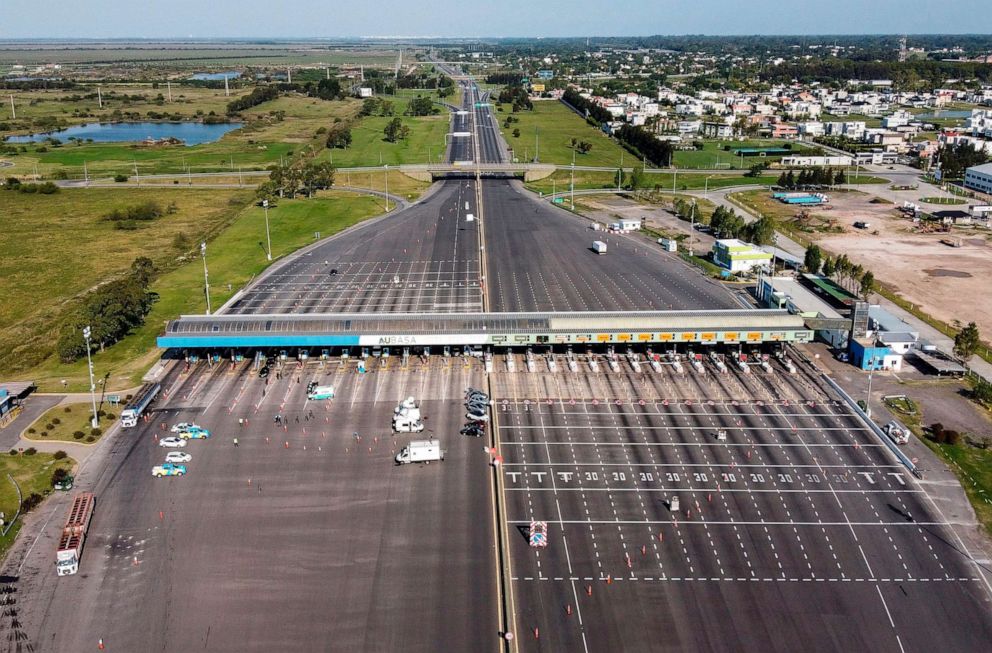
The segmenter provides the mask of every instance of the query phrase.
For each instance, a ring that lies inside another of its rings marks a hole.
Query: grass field
[[[923,203],[942,205],[958,205],[965,204],[967,200],[960,198],[938,197],[922,197],[919,201]]]
[[[195,258],[158,278],[150,289],[159,296],[144,325],[116,345],[94,355],[94,365],[98,377],[107,379],[107,389],[132,387],[140,382],[140,377],[161,353],[153,345],[168,320],[183,314],[204,312],[206,307],[203,291],[203,269],[199,258]],[[273,257],[280,258],[314,241],[315,231],[326,237],[383,211],[381,200],[342,191],[321,192],[315,199],[283,200],[269,211]],[[230,226],[208,242],[207,257],[210,277],[212,306],[215,310],[266,267],[264,214],[261,208],[253,206],[238,212]],[[60,379],[69,381],[69,391],[82,391],[88,387],[85,359],[70,365],[61,364],[55,356],[49,356],[34,366],[21,368],[12,376],[34,379],[42,390],[61,391]],[[58,251],[52,250],[51,257],[74,258],[73,248],[64,243]],[[133,246],[122,258],[128,261],[146,248]]]
[[[33,48],[10,46],[0,48],[0,65],[59,63],[66,65],[126,63],[131,67],[136,63],[157,68],[170,67],[206,70],[217,64],[249,66],[274,65],[325,64],[332,66],[350,65],[391,66],[396,63],[397,52],[386,49],[344,48],[326,48],[313,44],[297,47],[263,45],[222,47],[176,47],[174,43],[165,48],[154,44],[139,46],[133,44],[99,45],[94,46],[55,48]]]
[[[534,158],[536,140],[539,140],[539,158],[541,163],[570,164],[573,160],[572,138],[592,143],[592,149],[586,154],[574,153],[576,165],[591,166],[620,165],[622,150],[617,143],[592,126],[561,103],[556,101],[534,101],[534,110],[511,113],[509,105],[502,105],[502,112],[497,104],[495,116],[499,122],[501,130],[515,158],[524,161]],[[520,120],[504,129],[503,122],[510,115]],[[628,152],[625,157],[626,165],[631,165],[635,159]],[[520,137],[513,137],[514,129],[520,129]]]
[[[780,161],[782,156],[754,157],[742,157],[734,155],[734,151],[743,148],[791,147],[792,153],[798,155],[811,149],[798,144],[777,140],[760,139],[743,141],[723,141],[703,140],[703,150],[688,150],[676,151],[674,155],[675,165],[680,168],[703,169],[735,169],[746,170],[756,163],[771,163]]]
[[[99,440],[105,430],[112,425],[117,416],[116,412],[99,410],[101,433],[96,435],[91,432],[92,407],[90,403],[78,403],[74,404],[61,404],[53,407],[40,416],[25,432],[25,437],[30,440],[44,441],[61,441],[90,444],[94,443]]]
[[[14,479],[20,488],[21,495],[25,498],[34,492],[46,496],[51,490],[51,476],[56,468],[72,469],[76,462],[68,457],[56,461],[51,453],[37,453],[32,455],[0,453],[0,509],[10,518],[16,513],[18,506],[18,494],[8,475]],[[0,560],[6,554],[20,529],[20,517],[5,537],[0,538]]]
[[[202,238],[212,236],[231,222],[252,197],[250,190],[148,189],[113,188],[64,190],[52,195],[25,194],[0,190],[0,213],[4,218],[3,236],[0,241],[0,326],[0,369],[8,373],[33,367],[48,355],[57,337],[58,324],[67,304],[91,288],[127,270],[136,256],[149,256],[159,268],[174,265],[182,252],[173,244],[182,233],[191,246]],[[131,231],[116,230],[113,222],[102,218],[111,210],[135,205],[147,201],[157,202],[164,210],[174,203],[175,211]]]
[[[769,186],[776,182],[777,176],[765,175],[754,178],[746,177],[741,174],[728,174],[713,176],[697,173],[673,174],[667,173],[649,173],[646,177],[653,188],[655,184],[662,190],[672,191],[674,183],[676,191],[726,188],[727,187],[756,185]],[[575,189],[616,188],[615,173],[602,171],[575,171]],[[549,193],[554,191],[561,192],[568,190],[572,173],[567,170],[559,170],[549,177],[527,184],[528,188],[538,192]]]

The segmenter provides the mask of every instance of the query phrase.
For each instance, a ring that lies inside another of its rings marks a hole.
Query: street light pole
[[[207,314],[211,314],[211,309],[209,293],[209,289],[208,272],[206,260],[206,243],[201,241],[201,254],[203,261],[205,284],[205,294],[207,306]]]
[[[871,418],[871,408],[870,404],[873,373],[877,357],[872,356],[869,360],[869,374],[867,392],[865,413],[867,417]]]
[[[90,347],[91,331],[90,325],[83,328],[83,334],[86,344],[89,377],[90,381],[90,389],[93,415],[91,423],[92,428],[97,428],[99,423],[98,419],[98,415],[95,397],[95,385]]]
[[[384,188],[386,208],[386,212],[388,213],[390,209],[389,201],[388,186],[388,164],[384,168]]]
[[[270,261],[272,260],[272,255],[270,231],[268,215],[268,209],[269,203],[267,199],[262,202],[265,216],[266,234],[268,247],[267,252],[267,260]],[[205,251],[205,243],[203,246]]]

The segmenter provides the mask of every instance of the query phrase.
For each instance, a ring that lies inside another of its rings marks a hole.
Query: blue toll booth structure
[[[902,358],[889,347],[878,344],[873,340],[860,340],[851,338],[850,345],[851,362],[863,371],[892,369],[893,358]]]

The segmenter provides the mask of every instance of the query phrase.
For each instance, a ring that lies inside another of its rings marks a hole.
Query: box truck
[[[605,254],[607,250],[607,246],[605,242],[601,241],[593,241],[592,246],[593,251],[600,255]]]
[[[439,441],[433,440],[426,441],[412,441],[398,453],[395,458],[396,464],[407,464],[419,462],[428,463],[432,461],[443,461],[444,453],[441,449]]]

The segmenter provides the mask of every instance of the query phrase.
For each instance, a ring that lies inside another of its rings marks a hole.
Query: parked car
[[[164,447],[174,448],[179,447],[185,447],[187,443],[185,439],[178,437],[166,437],[159,440],[159,446]]]
[[[168,463],[183,463],[190,462],[192,458],[191,454],[181,451],[172,451],[167,453],[165,460]]]
[[[485,431],[483,428],[475,426],[468,426],[462,429],[461,429],[460,433],[467,436],[478,437],[485,435]]]
[[[476,412],[470,411],[466,414],[466,418],[473,421],[488,422],[489,420],[489,415],[485,412]]]

